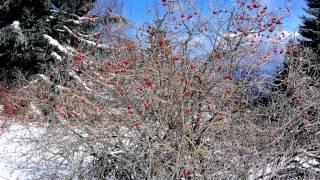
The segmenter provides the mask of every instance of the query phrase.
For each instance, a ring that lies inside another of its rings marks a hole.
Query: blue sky
[[[289,17],[284,20],[284,28],[289,32],[294,32],[298,31],[298,28],[299,26],[302,22],[300,17],[301,17],[306,14],[305,13],[303,9],[307,7],[305,0],[263,0],[261,1],[273,10],[279,10],[279,8],[282,8],[288,6],[290,10],[290,17]]]
[[[306,6],[306,4],[305,0],[262,0],[262,2],[266,5],[267,5],[270,10],[281,11],[279,8],[285,9],[285,7],[289,7],[291,16],[284,20],[284,30],[285,30],[289,32],[293,32],[298,31],[299,24],[301,24],[301,19],[299,18],[305,14],[303,8],[307,7]],[[146,12],[148,8],[152,10],[156,9],[155,8],[155,4],[159,3],[159,0],[124,0],[124,4],[125,6],[123,14],[128,18],[134,23],[140,24],[144,22],[149,21],[153,19],[152,17],[148,16]],[[207,0],[196,0],[198,6],[206,6],[206,4]]]
[[[286,18],[283,22],[284,22],[283,30],[290,32],[294,32],[298,31],[299,24],[301,24],[301,16],[305,15],[303,8],[305,8],[306,4],[305,0],[261,0],[262,3],[266,5],[269,9],[273,11],[277,11],[281,13],[281,11],[285,11],[286,7],[289,7],[290,11],[290,17]],[[147,13],[148,8],[152,11],[154,11],[156,7],[162,7],[159,4],[160,0],[123,0],[124,4],[124,9],[123,7],[122,12],[133,24],[140,25],[145,22],[152,21],[154,18]],[[207,4],[208,0],[194,0],[199,7],[206,9]],[[98,6],[102,7],[104,6],[113,0],[97,0]],[[228,3],[234,0],[213,0],[216,1],[226,2]],[[107,9],[105,8],[99,8],[102,9]],[[250,1],[252,0],[245,0]],[[181,1],[187,1],[183,0]]]
[[[286,31],[290,33],[297,32],[301,23],[302,23],[301,18],[305,13],[303,9],[307,7],[305,0],[260,0],[263,4],[267,6],[270,11],[274,11],[278,13],[283,14],[290,15],[285,19],[283,19],[283,23],[282,31]],[[121,13],[127,18],[134,24],[138,26],[142,25],[143,23],[153,21],[154,17],[147,13],[148,9],[153,12],[154,12],[159,6],[161,10],[161,5],[159,5],[160,0],[123,0],[124,4],[124,8],[121,11],[123,12],[114,12],[117,13]],[[208,6],[208,0],[192,0],[195,1],[198,7],[204,10],[204,14]],[[106,4],[113,0],[97,0],[98,6],[103,7],[100,9],[105,9]],[[217,2],[226,2],[227,4],[236,1],[234,0],[210,0]],[[273,69],[274,71],[276,63],[272,66],[266,66],[268,70]],[[291,12],[287,13],[287,8],[289,8]],[[180,0],[183,1],[190,1],[188,0]],[[252,1],[250,0],[242,0],[245,1]],[[206,13],[211,13],[210,11]]]

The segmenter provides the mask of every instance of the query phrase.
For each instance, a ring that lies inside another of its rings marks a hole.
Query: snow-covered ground
[[[0,179],[24,179],[23,171],[19,170],[14,170],[18,167],[22,160],[21,157],[24,153],[25,149],[24,145],[17,142],[14,142],[14,139],[23,137],[27,133],[23,130],[23,126],[19,125],[12,125],[7,129],[3,129],[0,136]]]
[[[1,127],[0,132],[0,180],[25,180],[34,179],[34,177],[47,177],[49,179],[60,179],[66,176],[71,169],[66,164],[50,162],[53,164],[46,164],[40,163],[37,159],[44,156],[48,157],[50,156],[48,152],[44,152],[39,154],[33,154],[30,156],[30,149],[35,147],[38,142],[32,142],[42,135],[45,131],[43,127],[37,127],[33,125],[23,125],[16,123],[8,124],[9,121],[5,121],[0,115],[0,123]],[[305,152],[293,159],[294,164],[288,163],[284,166],[306,168],[314,171],[315,172],[320,172],[318,157],[309,154]],[[264,174],[271,174],[273,171],[276,172],[278,168],[270,165],[266,166],[264,173],[260,168],[250,170],[250,175],[247,179],[256,179]],[[121,151],[110,152],[111,155],[124,153]],[[86,162],[92,162],[88,157],[83,159]],[[123,129],[124,132],[128,133],[128,129]],[[130,146],[126,141],[124,138],[124,144],[128,144]],[[135,135],[129,134],[130,138]],[[83,166],[81,170],[86,170]],[[48,149],[53,150],[49,146]],[[30,159],[26,159],[27,157],[31,157]],[[60,172],[60,176],[56,175]],[[82,153],[80,153],[78,159]],[[28,156],[24,155],[28,154]]]
[[[46,179],[65,179],[62,177],[67,177],[70,169],[67,165],[63,159],[50,159],[56,148],[48,146],[43,142],[40,142],[41,138],[44,134],[46,130],[44,127],[35,126],[34,124],[24,125],[18,123],[14,123],[8,124],[9,120],[5,121],[3,117],[0,116],[0,125],[5,128],[0,128],[0,180],[17,180]],[[40,148],[46,146],[45,150]],[[87,162],[88,158],[85,158],[85,162]],[[76,157],[73,161],[76,162]],[[43,161],[45,158],[47,161]]]
[[[23,168],[25,164],[26,160],[24,154],[30,150],[31,146],[28,142],[29,137],[31,137],[41,134],[41,128],[31,127],[27,127],[23,125],[17,124],[8,124],[9,121],[5,121],[5,118],[0,117],[0,123],[2,127],[0,130],[0,180],[19,179],[19,180],[32,179],[27,174],[28,170]]]

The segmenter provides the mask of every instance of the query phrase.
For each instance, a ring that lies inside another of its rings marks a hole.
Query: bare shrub
[[[245,68],[247,77],[256,68],[268,62],[267,52],[256,42],[264,39],[258,37],[265,33],[275,38],[272,28],[278,28],[280,18],[268,11],[258,2],[244,4],[237,2],[234,8],[219,11],[212,9],[214,18],[217,13],[225,13],[222,20],[211,21],[201,15],[194,5],[180,2],[165,3],[166,13],[142,32],[146,36],[137,42],[126,39],[121,43],[108,48],[105,58],[97,59],[95,55],[96,47],[81,46],[74,57],[70,57],[59,63],[53,64],[47,74],[41,74],[19,91],[23,96],[23,100],[29,103],[28,109],[18,115],[19,119],[36,124],[44,128],[44,133],[40,136],[28,139],[35,146],[27,156],[46,154],[37,159],[44,165],[43,170],[50,168],[54,169],[57,177],[110,179],[200,179],[205,178],[212,179],[227,178],[225,179],[291,178],[296,177],[319,178],[319,114],[317,114],[319,102],[319,87],[309,85],[313,79],[306,75],[303,64],[314,58],[311,52],[296,50],[300,53],[298,57],[290,57],[290,62],[302,59],[301,64],[292,62],[289,75],[286,82],[291,95],[278,91],[269,94],[268,104],[253,104],[249,91],[253,84],[266,84],[262,79],[256,79],[238,78],[234,72],[238,68]],[[175,22],[179,29],[173,33],[167,27],[172,23],[171,14],[182,18]],[[199,35],[203,35],[209,44],[198,46],[195,39]],[[192,50],[203,52],[208,46],[211,50],[205,54],[195,54]],[[53,177],[53,174],[41,174],[36,175]]]

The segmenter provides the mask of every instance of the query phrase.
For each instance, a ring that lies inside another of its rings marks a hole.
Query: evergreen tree
[[[95,0],[87,0],[84,4],[84,1],[82,0],[51,0],[51,1],[54,5],[55,6],[61,10],[74,13],[81,16],[88,12],[93,6],[95,2]]]
[[[285,62],[283,62],[281,67],[278,69],[277,69],[273,84],[273,86],[272,90],[277,93],[281,92],[282,93],[286,92],[288,87],[287,86],[287,80],[289,71],[288,66],[289,65]]]
[[[17,69],[21,71],[27,76],[40,72],[46,65],[55,60],[55,58],[51,53],[57,53],[62,57],[65,55],[55,46],[49,43],[49,39],[44,37],[47,35],[58,41],[60,44],[71,47],[77,46],[80,42],[69,32],[71,31],[76,34],[78,32],[85,33],[88,26],[95,23],[93,22],[82,22],[81,17],[93,7],[94,0],[70,0],[66,1],[52,0],[0,0],[0,74],[1,72],[0,79],[4,77],[11,79],[14,78],[14,73]],[[52,10],[53,5],[57,10]]]
[[[293,40],[290,40],[287,45],[286,47],[286,51],[281,67],[276,70],[275,76],[274,78],[272,91],[277,93],[284,94],[287,96],[291,96],[293,94],[292,93],[288,87],[288,80],[290,67],[289,67],[294,61],[294,59],[298,57],[297,48],[299,48],[295,44]]]
[[[314,82],[320,82],[320,57],[319,59],[320,51],[320,1],[318,0],[305,0],[307,1],[308,9],[304,9],[310,16],[308,17],[304,16],[303,19],[303,24],[300,28],[300,34],[308,40],[301,41],[301,45],[304,47],[309,47],[316,53],[317,57],[311,60],[309,67],[307,67],[308,71],[307,70],[307,75],[311,77],[316,81]]]
[[[45,53],[46,50],[38,47],[44,47],[44,42],[39,39],[39,33],[34,33],[46,31],[40,26],[45,26],[46,23],[44,18],[48,16],[49,12],[49,5],[47,0],[0,0],[0,70],[2,74],[6,76],[6,78],[12,78],[13,72],[16,70],[23,70],[27,75],[31,72],[37,72],[40,67],[41,61],[45,60],[45,58],[41,52]]]
[[[303,48],[308,47],[312,49],[317,55],[317,57],[310,60],[310,64],[306,68],[306,64],[303,68],[305,69],[305,73],[314,80],[315,84],[319,82],[320,74],[320,57],[319,59],[320,51],[320,0],[306,0],[308,7],[309,8],[304,10],[311,16],[306,17],[306,16],[302,17],[303,21],[303,25],[301,25],[299,33],[306,39],[302,41],[299,48]],[[283,92],[287,90],[287,84],[285,80],[288,76],[289,68],[288,64],[296,63],[297,54],[290,52],[292,53],[287,54],[283,63],[283,68],[277,71],[274,83],[275,86],[274,90]],[[288,51],[292,51],[289,46]],[[291,67],[295,67],[294,65]]]
[[[303,45],[310,47],[317,51],[319,55],[320,43],[320,1],[318,0],[306,0],[308,7],[309,8],[304,10],[311,16],[308,17],[304,16],[303,19],[303,24],[304,25],[300,26],[300,34],[304,37],[309,39],[302,42]]]
[[[41,18],[49,13],[49,4],[48,0],[0,0],[0,28],[12,23],[13,21],[17,21],[18,20],[25,23],[23,24],[30,27],[36,20]]]

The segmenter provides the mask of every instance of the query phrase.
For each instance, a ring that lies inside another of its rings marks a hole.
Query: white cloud
[[[201,45],[199,46],[203,45],[204,42],[206,38],[204,35],[200,35],[198,36],[194,36],[190,42],[189,44],[192,46],[198,46]]]
[[[261,0],[261,3],[265,5],[266,6],[270,6],[268,7],[272,6],[273,2],[272,4],[272,0]]]

